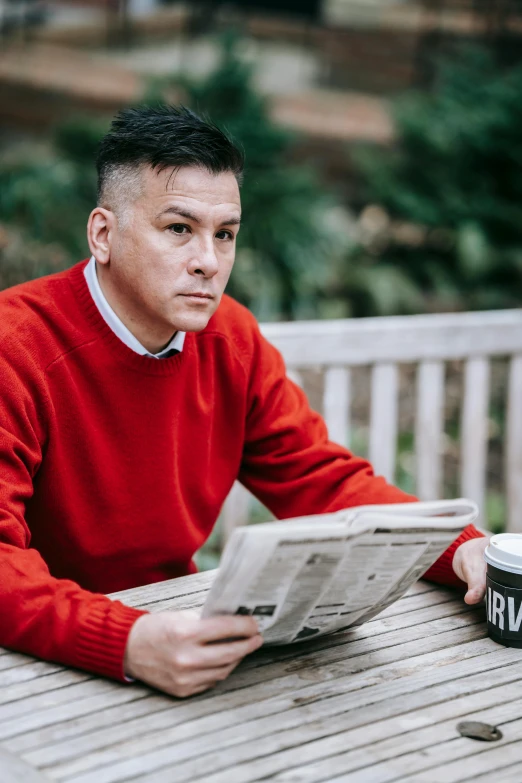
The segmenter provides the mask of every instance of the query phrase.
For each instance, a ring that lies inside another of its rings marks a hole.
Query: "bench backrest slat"
[[[474,357],[466,362],[464,372],[464,388],[460,437],[461,445],[461,494],[474,500],[479,506],[483,518],[485,514],[484,507],[489,417],[488,419],[490,363],[485,357]]]
[[[351,375],[348,367],[326,367],[324,382],[324,397],[323,401],[324,417],[327,426],[330,439],[344,446],[348,446],[350,438],[350,429],[351,385]]]
[[[461,448],[461,492],[484,508],[488,437],[488,413],[490,385],[490,360],[495,357],[511,357],[508,390],[505,455],[505,469],[508,509],[508,529],[522,531],[522,309],[500,311],[262,324],[261,329],[265,337],[281,351],[291,378],[302,386],[301,372],[311,368],[324,370],[323,410],[331,439],[344,445],[349,443],[351,393],[351,368],[364,365],[371,368],[369,456],[376,472],[394,482],[397,445],[399,386],[399,364],[417,364],[415,443],[417,495],[427,500],[440,497],[442,489],[442,462],[444,422],[444,383],[446,362],[456,360],[465,361],[460,440]],[[237,484],[225,504],[224,513],[225,536],[235,525],[247,522],[246,492]]]
[[[507,527],[508,532],[522,532],[522,352],[512,357],[510,364],[509,373],[507,401],[506,434],[505,467],[508,512]]]
[[[398,365],[388,362],[375,364],[372,369],[371,384],[371,401],[369,447],[369,458],[377,475],[383,475],[388,481],[393,482],[395,470],[398,424]]]
[[[444,389],[445,367],[443,362],[438,360],[420,361],[417,371],[417,396],[415,432],[416,469],[417,495],[422,501],[440,497],[442,486],[442,438],[444,427]]]

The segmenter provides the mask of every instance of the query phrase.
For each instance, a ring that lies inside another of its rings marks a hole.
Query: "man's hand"
[[[481,601],[485,595],[486,583],[486,564],[484,560],[484,552],[489,542],[489,537],[481,537],[466,541],[457,548],[454,555],[452,563],[453,569],[456,575],[467,584],[468,589],[465,595],[464,599],[467,604],[475,604]]]
[[[165,692],[178,697],[186,697],[203,691],[225,679],[244,657],[260,647],[263,642],[255,620],[248,616],[223,616],[201,619],[196,611],[181,611],[142,615],[137,619],[130,632],[126,648],[124,666],[125,673],[131,677],[145,682]]]

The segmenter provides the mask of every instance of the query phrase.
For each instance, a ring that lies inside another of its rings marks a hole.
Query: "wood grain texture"
[[[48,780],[75,783],[171,783],[251,783],[267,779],[287,783],[318,783],[322,781],[422,781],[443,779],[464,782],[481,762],[481,774],[496,767],[515,768],[519,755],[522,651],[498,646],[486,637],[483,607],[467,607],[456,593],[421,581],[405,597],[360,628],[294,646],[264,649],[246,659],[230,678],[210,692],[181,702],[139,684],[123,685],[34,660],[27,656],[13,657],[0,674],[0,743],[3,750]],[[127,603],[157,611],[202,604],[215,573],[206,573],[113,594]],[[456,734],[456,723],[465,718],[496,723],[504,733],[502,745],[475,743]]]
[[[465,359],[476,356],[503,356],[522,353],[522,308],[513,310],[404,316],[262,324],[261,329],[265,337],[280,350],[289,366],[302,368],[326,365],[353,366],[384,362],[414,362],[433,360]]]
[[[0,747],[0,777],[1,783],[49,783],[49,779],[36,769],[21,759],[17,757]]]
[[[507,409],[506,426],[506,444],[505,465],[508,514],[507,523],[507,532],[522,533],[522,354],[518,354],[511,359],[509,373]]]
[[[251,494],[240,483],[236,481],[225,502],[223,507],[221,516],[222,524],[222,542],[223,546],[228,540],[234,529],[239,526],[248,524]]]
[[[415,434],[416,468],[416,493],[420,500],[432,500],[441,498],[442,468],[442,438],[444,423],[444,363],[437,361],[423,361],[418,365],[417,380],[417,400]]]
[[[346,367],[329,367],[325,370],[323,408],[325,420],[330,440],[347,447],[350,439],[349,428],[350,414],[350,370]]]
[[[486,469],[489,421],[488,415],[490,367],[488,359],[480,356],[468,360],[465,365],[464,380],[464,395],[462,411],[461,436],[461,489],[462,495],[475,501],[479,507],[481,517],[483,521],[485,512],[484,507],[486,483]]]
[[[376,475],[383,475],[390,483],[394,483],[397,442],[398,416],[398,368],[396,364],[389,363],[375,364],[372,369],[371,386],[370,432],[369,441],[369,457]]]

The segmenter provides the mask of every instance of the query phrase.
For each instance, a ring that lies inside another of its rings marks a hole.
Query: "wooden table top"
[[[289,647],[262,649],[242,663],[229,679],[208,693],[186,700],[176,700],[140,684],[125,685],[0,649],[0,783],[41,783],[49,780],[70,783],[113,783],[127,781],[146,783],[248,783],[265,779],[282,783],[306,783],[348,781],[354,783],[449,783],[460,781],[518,783],[522,780],[522,650],[501,647],[487,638],[483,607],[465,607],[461,595],[421,582],[403,598],[362,628]],[[213,574],[205,573],[116,594],[127,603],[154,611],[201,606]],[[479,720],[498,726],[504,735],[500,741],[484,742],[459,736],[455,725],[463,720]]]

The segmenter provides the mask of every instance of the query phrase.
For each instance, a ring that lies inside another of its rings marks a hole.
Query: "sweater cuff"
[[[107,602],[93,607],[79,629],[76,644],[75,666],[123,682],[128,682],[123,669],[124,657],[127,640],[131,629],[136,620],[148,612],[127,606],[118,601],[108,600]]]
[[[466,588],[467,586],[455,573],[452,566],[453,558],[458,547],[466,541],[485,536],[471,524],[464,529],[460,535],[445,551],[426,572],[422,578],[437,583],[455,587]]]

